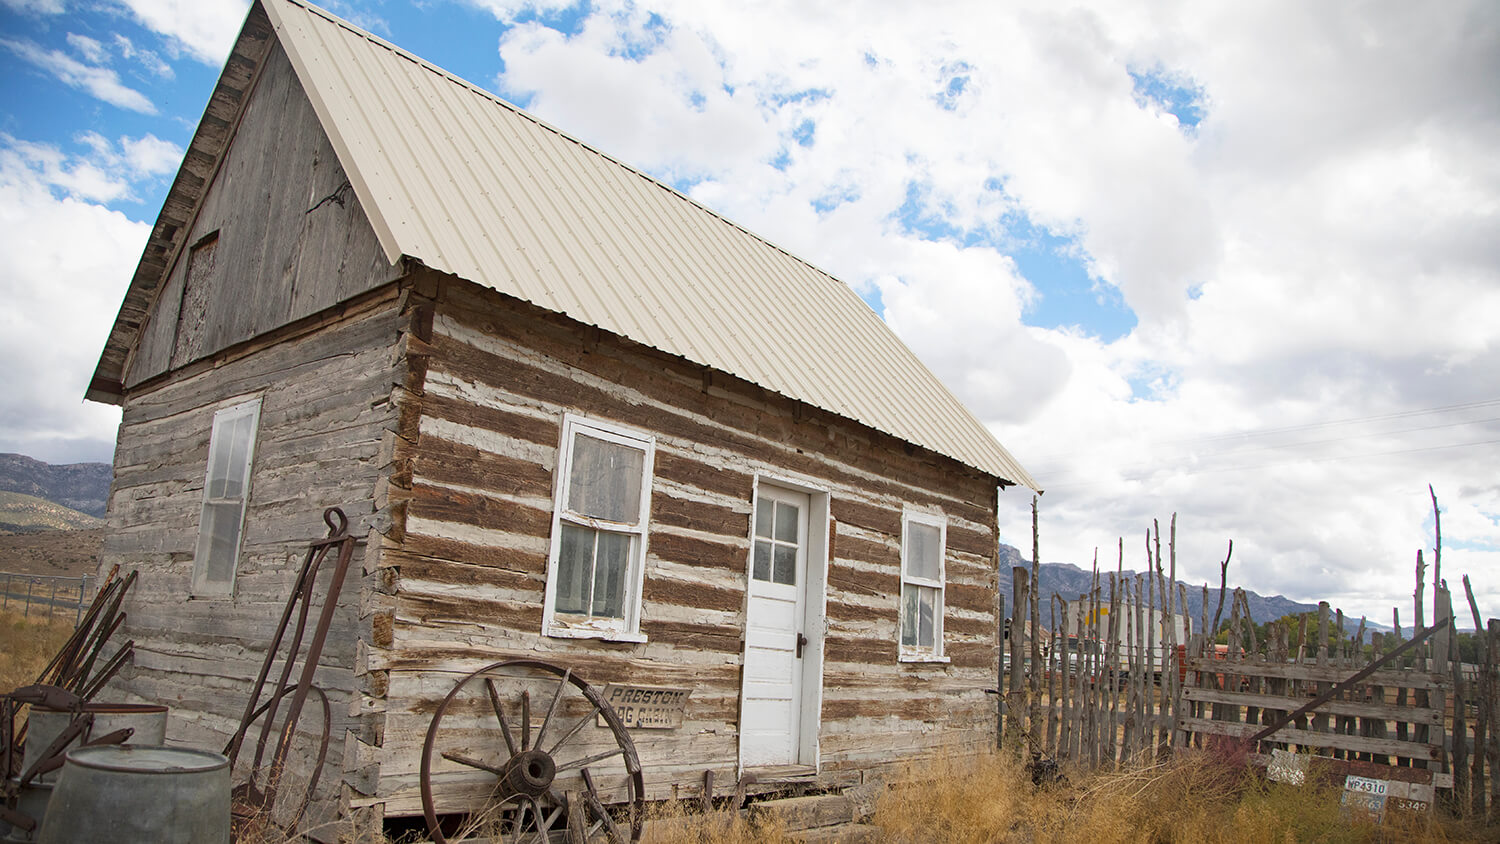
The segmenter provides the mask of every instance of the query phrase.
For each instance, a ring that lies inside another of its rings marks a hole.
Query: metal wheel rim
[[[553,711],[570,684],[593,708],[585,720],[592,720],[596,715],[604,719],[619,749],[607,755],[620,755],[625,766],[630,821],[628,834],[612,822],[597,797],[587,765],[591,758],[567,763],[558,770],[580,767],[589,791],[583,795],[588,805],[584,816],[591,814],[600,820],[589,829],[588,836],[603,828],[618,842],[640,840],[644,818],[644,784],[640,763],[629,733],[615,711],[594,688],[567,668],[543,661],[522,659],[494,662],[464,676],[444,698],[433,715],[424,740],[420,766],[419,785],[425,821],[434,844],[447,844],[448,840],[442,831],[437,815],[431,780],[435,745],[445,713],[453,702],[471,684],[500,669],[520,669],[544,673],[539,677],[523,678],[527,683],[545,681],[548,687],[553,683],[547,674],[557,678],[550,707]],[[538,820],[542,819],[539,796],[558,804],[547,827],[560,815],[567,815],[566,805],[554,787],[539,795],[508,793],[502,787],[501,772],[490,766],[483,766],[483,770],[495,773],[499,807],[513,801],[528,800]],[[565,744],[585,723],[581,720],[551,747],[554,752]],[[511,753],[509,761],[519,755],[511,745],[514,740],[507,726],[503,739]],[[547,732],[551,714],[550,710],[537,734],[539,740]],[[491,685],[488,691],[492,705],[500,708]],[[474,767],[478,765],[443,754],[447,759]],[[497,727],[505,723],[502,712],[497,711]],[[518,822],[516,840],[522,840]]]

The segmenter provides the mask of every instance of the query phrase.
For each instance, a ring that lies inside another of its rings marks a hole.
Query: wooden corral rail
[[[1432,705],[1397,704],[1398,699],[1416,701],[1422,692],[1429,699],[1446,687],[1443,675],[1412,669],[1378,671],[1340,697],[1317,707],[1316,714],[1301,716],[1261,741],[1266,747],[1333,752],[1336,758],[1355,758],[1386,764],[1437,762],[1442,758],[1443,712]],[[1352,676],[1357,667],[1277,663],[1258,658],[1232,662],[1197,657],[1186,660],[1186,681],[1183,688],[1184,714],[1178,721],[1178,730],[1188,735],[1217,735],[1248,739],[1306,703],[1311,696]],[[1428,728],[1426,741],[1415,740],[1418,726]]]
[[[1013,570],[1015,603],[1002,666],[1004,738],[1014,748],[1062,762],[1091,767],[1160,762],[1184,748],[1208,747],[1226,739],[1246,743],[1253,759],[1268,761],[1276,751],[1312,755],[1357,777],[1419,782],[1453,811],[1500,818],[1500,619],[1484,623],[1466,578],[1464,586],[1478,639],[1477,665],[1461,665],[1450,593],[1434,565],[1431,594],[1424,600],[1423,565],[1419,554],[1413,637],[1402,637],[1399,614],[1393,614],[1393,633],[1369,633],[1363,618],[1350,636],[1343,614],[1322,603],[1317,614],[1257,628],[1243,590],[1219,590],[1233,600],[1214,609],[1205,585],[1200,618],[1188,615],[1185,588],[1175,584],[1175,524],[1163,556],[1158,532],[1147,537],[1148,572],[1124,573],[1123,562],[1114,574],[1096,571],[1090,591],[1074,601],[1055,600],[1050,607],[1037,606],[1036,567]]]

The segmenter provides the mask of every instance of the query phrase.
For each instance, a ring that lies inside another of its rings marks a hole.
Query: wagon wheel
[[[586,682],[562,667],[532,659],[496,662],[464,677],[439,704],[427,731],[421,761],[419,784],[425,818],[434,843],[447,844],[434,797],[435,785],[450,798],[454,792],[477,801],[488,797],[484,811],[470,813],[470,828],[481,824],[494,840],[509,842],[548,841],[550,833],[567,828],[569,815],[587,825],[580,838],[587,841],[602,831],[615,844],[640,840],[644,815],[644,788],[641,767],[632,740],[613,708]],[[627,794],[628,826],[612,818],[599,795],[599,784]],[[569,797],[584,805],[569,807]]]

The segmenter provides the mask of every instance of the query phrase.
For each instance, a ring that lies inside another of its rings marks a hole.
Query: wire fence
[[[76,626],[84,609],[88,605],[97,586],[97,577],[89,575],[74,577],[38,575],[4,572],[0,572],[0,610],[19,613],[28,620],[34,614],[48,622],[71,615]]]

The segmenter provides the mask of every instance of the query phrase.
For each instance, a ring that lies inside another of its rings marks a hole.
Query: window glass
[[[197,547],[195,552],[192,585],[193,594],[226,594],[232,592],[242,535],[260,401],[256,399],[216,411],[212,424]]]
[[[946,527],[940,517],[908,513],[903,520],[902,587],[900,613],[900,634],[901,656],[903,660],[918,661],[942,659],[942,615],[944,580],[943,562]]]
[[[774,513],[774,508],[766,506],[761,506],[756,508],[756,526],[755,530],[756,536],[768,538],[772,537],[772,528]]]
[[[915,522],[908,522],[906,531],[907,551],[907,576],[922,578],[935,581],[940,579],[941,533],[936,526]]]
[[[576,514],[602,520],[634,524],[639,517],[644,459],[644,450],[579,434],[574,438],[569,484],[568,509]]]
[[[796,574],[797,546],[777,545],[774,550],[774,564],[771,580],[779,584],[796,585]]]
[[[798,540],[799,507],[778,500],[775,505],[776,518],[775,537],[778,541],[796,544]]]
[[[755,536],[752,560],[751,577],[757,580],[795,586],[797,581],[797,563],[800,535],[801,508],[793,504],[761,497],[757,502],[755,521]]]
[[[639,591],[646,535],[644,513],[649,497],[649,478],[654,440],[604,423],[569,417],[565,417],[559,465],[565,476],[559,488],[550,563],[545,626],[548,634],[564,636],[632,637],[639,634]]]
[[[756,580],[767,581],[771,580],[771,553],[772,545],[768,542],[757,540],[754,549],[754,558],[752,575]]]
[[[556,595],[556,612],[582,614],[588,611],[592,581],[592,569],[596,531],[566,523],[561,526],[562,533],[557,572],[554,583]]]

